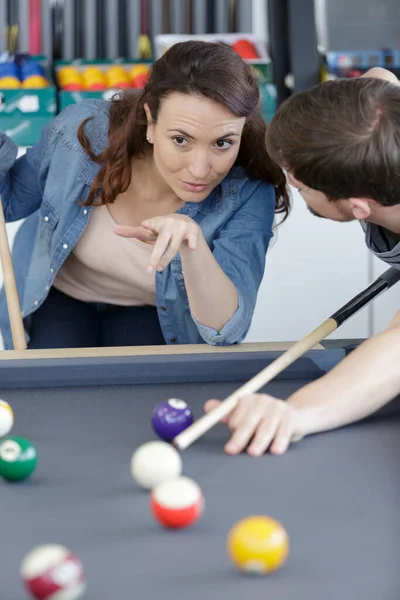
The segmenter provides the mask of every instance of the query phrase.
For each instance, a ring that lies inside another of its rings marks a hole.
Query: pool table
[[[311,436],[295,444],[282,457],[227,456],[222,449],[230,433],[221,423],[182,452],[183,472],[201,485],[205,498],[204,516],[192,527],[181,531],[163,529],[149,513],[149,493],[139,488],[130,473],[130,458],[138,446],[154,438],[150,423],[151,410],[160,401],[174,396],[190,403],[196,418],[202,414],[204,401],[212,396],[222,399],[276,358],[288,346],[284,344],[244,344],[226,349],[198,346],[9,352],[0,354],[0,397],[12,404],[15,414],[13,434],[28,437],[39,451],[38,468],[30,478],[17,484],[0,481],[1,532],[0,539],[0,596],[6,600],[28,599],[18,572],[24,555],[39,544],[52,543],[65,545],[82,559],[87,579],[86,600],[237,600],[245,598],[252,600],[390,600],[398,598],[400,583],[400,505],[399,501],[400,443],[400,403],[395,399],[388,407],[365,421],[333,432]],[[226,540],[229,530],[241,518],[260,513],[280,520],[290,536],[290,553],[283,568],[267,576],[249,576],[237,571],[226,554]],[[266,387],[266,391],[281,398],[332,368],[360,342],[342,340],[323,343],[296,361]]]

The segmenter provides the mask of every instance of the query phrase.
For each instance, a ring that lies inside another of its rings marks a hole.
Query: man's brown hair
[[[400,87],[389,82],[373,78],[357,78],[353,79],[339,79],[325,82],[289,98],[280,106],[267,131],[266,142],[269,155],[283,168],[308,187],[322,192],[331,200],[353,198],[370,198],[385,206],[400,204]]]

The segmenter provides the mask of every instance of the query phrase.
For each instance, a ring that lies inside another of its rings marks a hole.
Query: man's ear
[[[297,189],[304,187],[302,183],[295,178],[291,173],[287,172],[286,171],[286,175],[287,183],[289,184]]]
[[[355,219],[360,220],[367,220],[371,213],[370,199],[358,198],[350,198],[349,201],[352,212]]]

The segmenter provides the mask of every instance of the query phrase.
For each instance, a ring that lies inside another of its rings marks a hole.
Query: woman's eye
[[[227,140],[218,140],[216,143],[217,148],[224,150],[228,149],[231,145],[231,142]]]
[[[179,146],[186,146],[188,142],[185,137],[179,136],[175,136],[173,139],[175,143]]]

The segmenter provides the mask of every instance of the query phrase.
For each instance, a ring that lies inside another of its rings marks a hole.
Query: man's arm
[[[400,393],[400,310],[385,331],[376,335],[362,344],[324,376],[301,388],[285,401],[280,400],[264,394],[256,394],[242,398],[235,409],[225,421],[233,433],[225,448],[229,454],[238,454],[246,448],[249,454],[260,457],[268,448],[272,454],[284,454],[292,441],[311,434],[337,428],[359,420],[375,412]],[[207,412],[216,407],[219,401],[209,400],[204,407]]]
[[[335,428],[357,421],[373,413],[393,399],[400,391],[400,311],[395,315],[388,329],[364,342],[340,363],[324,376],[294,393],[288,400],[290,406],[297,411],[299,418],[296,435],[305,435]]]
[[[376,78],[386,80],[396,85],[400,85],[400,82],[396,76],[390,71],[386,69],[379,67],[375,67],[370,69],[360,77],[367,78]]]

